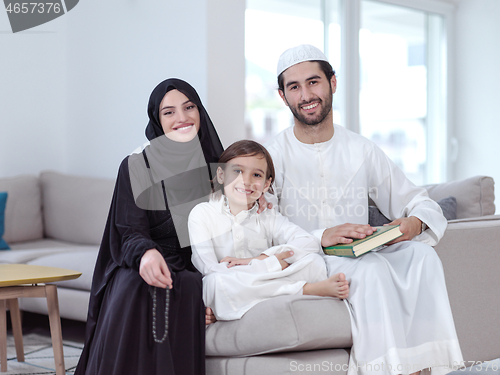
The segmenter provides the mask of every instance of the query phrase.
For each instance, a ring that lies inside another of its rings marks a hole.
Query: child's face
[[[224,193],[228,199],[231,209],[238,207],[244,209],[248,209],[252,207],[255,201],[259,199],[261,195],[269,189],[271,182],[271,177],[266,181],[267,165],[266,159],[260,155],[254,156],[244,156],[235,158],[229,161],[224,170],[219,167],[217,171],[217,176],[218,182],[224,186]]]

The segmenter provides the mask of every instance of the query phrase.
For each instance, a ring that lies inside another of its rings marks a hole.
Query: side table
[[[7,372],[7,338],[6,307],[8,306],[10,311],[17,358],[18,362],[24,362],[24,354],[21,323],[18,298],[31,297],[45,297],[47,302],[50,330],[53,348],[56,371],[56,375],[64,375],[65,371],[62,338],[62,334],[56,285],[44,284],[54,282],[79,278],[82,273],[66,269],[22,264],[1,264],[0,269],[0,372]]]

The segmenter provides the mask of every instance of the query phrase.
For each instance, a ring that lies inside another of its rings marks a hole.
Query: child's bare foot
[[[343,299],[347,298],[349,294],[349,286],[345,276],[343,273],[339,273],[332,276],[325,280],[319,282],[313,283],[306,283],[303,288],[303,294],[308,295],[329,296],[338,298]]]

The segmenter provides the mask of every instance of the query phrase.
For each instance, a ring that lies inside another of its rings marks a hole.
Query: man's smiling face
[[[333,94],[336,89],[336,79],[334,75],[329,81],[317,62],[311,62],[307,61],[292,66],[283,72],[284,91],[279,91],[281,97],[290,109],[297,120],[302,124],[312,126],[320,124],[330,114],[332,107]]]

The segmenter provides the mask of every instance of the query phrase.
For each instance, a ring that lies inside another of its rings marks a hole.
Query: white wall
[[[492,176],[496,182],[495,196],[500,198],[500,40],[500,0],[457,0],[456,29],[456,53],[455,64],[456,68],[455,85],[455,132],[459,145],[459,151],[454,173],[457,179],[480,175]],[[500,212],[500,199],[496,199],[497,212]]]
[[[214,121],[225,146],[244,136],[244,1],[220,0],[198,0],[137,2],[84,0],[65,16],[31,30],[15,34],[11,34],[6,13],[0,10],[0,176],[39,172],[45,168],[78,174],[113,177],[122,158],[145,141],[144,130],[147,122],[146,109],[148,97],[154,86],[164,78],[175,76],[185,79],[196,87]],[[459,152],[452,175],[458,179],[480,174],[493,176],[497,182],[496,196],[500,196],[500,171],[498,152],[500,136],[500,71],[500,23],[500,0],[456,0],[457,5],[454,85],[455,89],[454,133],[459,142]]]
[[[206,91],[205,66],[205,14],[204,1],[176,2],[172,1],[135,2],[87,0],[81,2],[68,15],[67,75],[68,111],[67,123],[68,131],[68,169],[80,174],[114,176],[121,160],[134,149],[146,141],[144,133],[147,122],[147,102],[152,89],[165,78],[178,77],[188,81],[204,95]],[[185,16],[189,12],[189,22],[198,27],[187,27]],[[200,6],[193,6],[195,2]]]
[[[64,143],[66,136],[66,130],[64,126],[65,112],[65,83],[64,78],[66,74],[65,53],[66,37],[64,33],[66,21],[62,18],[54,20],[50,25],[42,25],[35,31],[27,31],[23,33],[12,34],[6,11],[2,9],[0,13],[0,176],[14,175],[24,173],[36,173],[43,168],[64,169]]]
[[[207,75],[208,85],[207,106],[212,119],[218,130],[222,143],[226,147],[232,143],[245,137],[244,115],[245,109],[245,68],[244,45],[244,27],[246,2],[230,0],[209,0],[209,5],[207,9],[208,26]]]
[[[208,109],[225,145],[243,136],[244,82],[244,60],[243,51],[245,3],[228,0],[140,1],[125,2],[118,0],[84,0],[67,14],[51,22],[28,31],[12,35],[5,11],[0,14],[0,177],[24,173],[37,173],[46,168],[75,174],[108,177],[114,177],[121,159],[146,141],[144,132],[147,122],[147,102],[152,89],[165,78],[176,77],[184,79],[194,86]],[[227,51],[226,47],[239,43],[241,48]],[[227,104],[228,97],[233,101],[232,105]],[[213,10],[207,12],[208,3]]]

